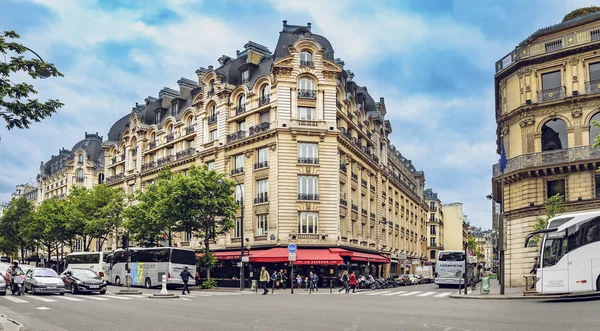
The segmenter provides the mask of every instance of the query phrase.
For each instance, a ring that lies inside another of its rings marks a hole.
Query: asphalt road
[[[17,320],[27,326],[26,330],[70,331],[83,330],[113,330],[121,328],[128,331],[171,330],[308,330],[312,331],[329,330],[351,331],[360,330],[425,330],[429,331],[499,330],[600,330],[600,324],[597,317],[600,310],[600,301],[566,302],[549,302],[525,300],[461,300],[448,298],[448,294],[458,291],[453,289],[438,289],[433,283],[386,290],[366,291],[355,294],[330,294],[327,288],[311,294],[301,290],[292,295],[286,289],[264,296],[252,292],[222,291],[213,292],[203,291],[194,292],[190,295],[168,300],[149,299],[145,295],[124,298],[112,295],[82,295],[48,296],[0,297],[0,313]],[[146,294],[157,292],[153,290],[141,290]],[[113,293],[119,289],[111,287],[108,291]]]

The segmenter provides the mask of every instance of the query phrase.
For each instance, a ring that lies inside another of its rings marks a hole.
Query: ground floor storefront
[[[389,276],[390,259],[382,255],[343,248],[305,248],[299,247],[296,256],[296,261],[289,263],[287,248],[277,247],[264,249],[247,251],[243,252],[248,262],[244,264],[244,287],[251,288],[252,282],[258,280],[261,268],[265,267],[270,274],[274,272],[283,273],[285,280],[279,286],[288,288],[293,284],[298,284],[298,277],[304,286],[311,272],[319,277],[318,285],[320,288],[335,287],[340,285],[339,279],[344,271],[353,272],[357,275]],[[219,286],[240,286],[240,251],[214,251],[213,253],[218,263],[211,269],[211,278],[215,279]],[[206,277],[206,268],[199,268],[201,278]]]

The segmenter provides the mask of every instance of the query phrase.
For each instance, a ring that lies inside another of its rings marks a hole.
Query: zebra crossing
[[[453,293],[452,291],[438,292],[440,291],[419,291],[397,290],[384,290],[382,291],[364,291],[353,293],[352,295],[372,296],[391,297],[414,297],[423,298],[427,297],[440,299],[447,297]]]

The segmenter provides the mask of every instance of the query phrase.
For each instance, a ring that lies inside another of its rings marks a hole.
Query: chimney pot
[[[307,24],[308,29],[310,30],[311,28],[311,24],[309,21]]]
[[[208,68],[209,70],[213,70],[213,66],[211,65],[209,65]]]
[[[287,25],[287,20],[283,20],[283,26],[286,27]]]

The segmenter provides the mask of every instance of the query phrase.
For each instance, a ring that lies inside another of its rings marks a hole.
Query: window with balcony
[[[84,171],[82,169],[78,169],[80,170],[77,170],[76,181],[79,182],[83,182],[84,180]]]
[[[315,112],[316,112],[314,107],[298,107],[298,119],[301,120],[316,120]]]
[[[241,94],[238,98],[236,111],[236,115],[239,115],[245,112],[246,110],[246,96],[243,94]]]
[[[243,199],[243,184],[238,184],[240,185],[235,185],[235,200],[239,205]]]
[[[261,106],[269,103],[270,101],[270,85],[266,84],[261,88],[259,103],[259,106]]]
[[[257,225],[257,236],[266,236],[268,233],[268,215],[266,214],[262,214],[258,216]]]
[[[318,176],[298,176],[298,200],[318,200]]]
[[[312,66],[313,64],[313,56],[311,52],[309,51],[302,51],[300,54],[300,65],[303,66]]]
[[[597,137],[600,133],[600,128],[596,127],[593,125],[594,121],[600,121],[600,113],[595,113],[597,114],[593,115],[590,121],[589,130],[589,145],[592,146],[595,142],[595,137]]]
[[[263,179],[256,181],[256,189],[257,195],[255,203],[261,203],[268,202],[268,179]]]
[[[542,85],[542,90],[540,91],[538,96],[539,102],[551,101],[561,99],[565,97],[565,93],[564,89],[562,85],[561,74],[561,70],[551,72],[547,73],[541,75]]]
[[[546,182],[547,196],[547,198],[553,197],[557,194],[561,195],[564,201],[564,199],[566,195],[566,190],[565,181],[564,179],[561,179],[557,180],[551,180]]]
[[[242,222],[240,217],[236,218],[234,223],[234,227],[232,230],[232,238],[240,238],[241,236]]]
[[[313,164],[319,164],[318,153],[318,143],[298,143],[298,163]]]
[[[249,82],[249,72],[250,71],[246,70],[242,72],[242,84],[245,84]]]
[[[435,220],[435,214],[431,213],[430,215],[429,213],[429,222],[434,222]]]
[[[298,82],[298,98],[303,99],[316,99],[315,85],[313,80],[305,77],[302,77]]]
[[[208,170],[215,170],[215,161],[211,161],[207,163],[207,166]]]
[[[430,225],[430,235],[436,235],[436,226],[434,225]]]
[[[217,139],[217,130],[215,129],[216,130],[211,130],[209,133],[209,140],[210,142],[218,140]]]
[[[318,229],[318,213],[314,212],[299,212],[298,221],[298,233],[307,234],[312,234],[317,233]]]
[[[567,131],[567,127],[565,122],[561,119],[555,119],[547,121],[543,126],[542,129],[542,151],[549,151],[568,148]]]
[[[261,148],[257,150],[258,162],[255,166],[255,169],[260,169],[264,168],[268,166],[268,148]]]
[[[211,117],[216,116],[216,104],[212,104],[212,106],[210,108],[210,113],[209,113]]]
[[[270,123],[270,113],[268,110],[267,112],[261,113],[260,116],[260,123]]]

